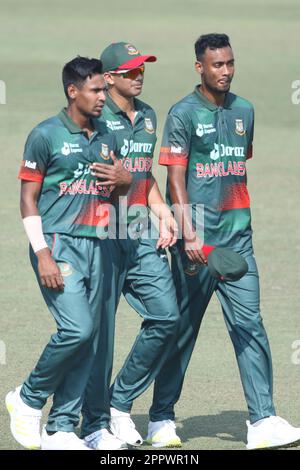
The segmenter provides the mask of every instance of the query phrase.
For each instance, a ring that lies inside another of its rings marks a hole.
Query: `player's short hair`
[[[103,73],[102,67],[102,63],[100,60],[92,58],[92,59],[84,57],[78,56],[64,65],[62,73],[62,78],[64,90],[66,96],[69,101],[68,91],[68,87],[72,84],[80,88],[88,77],[92,77],[94,75]]]
[[[231,47],[230,42],[229,36],[225,34],[213,33],[201,35],[195,43],[195,53],[197,60],[201,61],[205,52],[207,48],[214,50],[219,48],[223,48],[228,46]]]

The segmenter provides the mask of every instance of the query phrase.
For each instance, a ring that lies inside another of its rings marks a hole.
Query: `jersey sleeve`
[[[162,145],[161,146],[159,158],[159,164],[164,165],[181,165],[186,167],[188,164],[188,159],[191,137],[191,126],[182,115],[175,113],[171,111],[167,117],[163,133]]]
[[[248,140],[248,145],[246,157],[247,160],[252,158],[253,156],[253,146],[254,128],[254,110],[255,109],[251,108],[250,115],[250,124],[249,126],[250,128]]]
[[[41,132],[41,131],[35,128],[29,135],[26,142],[22,161],[18,176],[19,179],[36,182],[42,182],[46,173],[50,158],[50,150],[49,143]]]

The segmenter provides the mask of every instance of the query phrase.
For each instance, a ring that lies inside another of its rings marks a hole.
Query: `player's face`
[[[73,95],[69,92],[71,98],[73,99],[76,106],[80,113],[90,118],[100,116],[105,102],[105,93],[106,85],[104,80],[103,75],[98,74],[88,77],[82,85],[78,88],[73,85]]]
[[[110,86],[113,86],[115,91],[120,95],[126,98],[132,98],[137,96],[141,94],[143,85],[144,77],[144,66],[142,66],[124,73],[106,73],[105,78],[107,82]]]
[[[231,82],[234,74],[234,56],[231,47],[226,47],[213,50],[207,48],[203,56],[202,61],[198,61],[195,66],[197,71],[201,74],[202,85],[207,88],[210,92],[221,94],[229,91]]]

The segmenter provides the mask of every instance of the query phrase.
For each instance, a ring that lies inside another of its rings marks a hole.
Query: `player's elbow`
[[[23,218],[28,216],[35,215],[38,213],[37,205],[37,201],[35,199],[32,195],[27,194],[22,191],[21,190],[20,201],[20,209],[21,217]]]

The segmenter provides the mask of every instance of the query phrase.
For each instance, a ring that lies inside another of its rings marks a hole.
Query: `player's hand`
[[[124,186],[130,186],[132,179],[132,174],[126,170],[123,166],[122,161],[117,159],[113,152],[111,150],[110,156],[114,164],[110,165],[96,162],[91,165],[91,174],[96,177],[101,179],[101,186],[107,186],[112,185],[117,187]]]
[[[159,236],[160,234],[156,247],[157,249],[161,248],[165,248],[173,246],[176,242],[178,238],[178,227],[174,217],[171,215],[166,216],[168,217],[164,217],[160,219],[159,224]]]
[[[63,277],[59,268],[55,261],[54,261],[48,248],[44,248],[44,249],[37,251],[36,255],[38,259],[38,270],[41,282],[42,285],[50,289],[59,290],[63,290],[64,286],[64,282]]]
[[[205,255],[202,250],[203,243],[199,237],[195,234],[191,240],[184,239],[184,249],[190,261],[194,263],[205,264],[207,264],[207,259]]]

